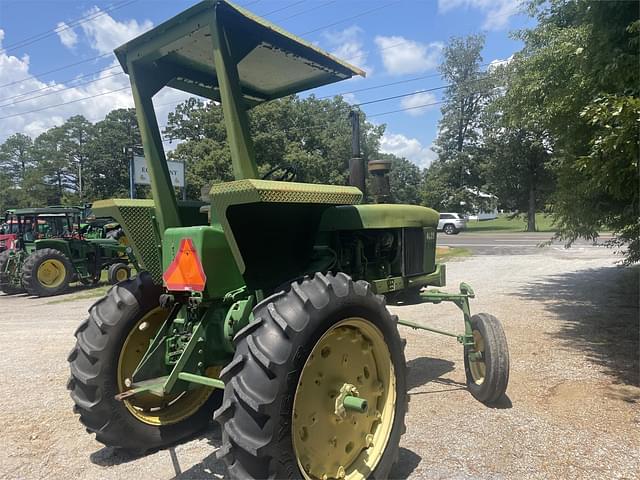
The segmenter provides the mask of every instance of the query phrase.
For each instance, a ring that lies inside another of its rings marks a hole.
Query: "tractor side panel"
[[[435,261],[437,212],[429,208],[412,205],[374,204],[368,205],[339,206],[328,209],[323,215],[317,240],[317,244],[325,247],[335,254],[335,263],[331,266],[347,273],[356,279],[361,279],[371,282],[378,294],[410,287],[428,285],[441,285],[444,281],[444,270],[439,268]]]
[[[70,260],[73,258],[71,249],[68,242],[66,240],[48,239],[38,240],[34,241],[35,249],[33,250],[41,250],[47,248],[55,249],[65,254]]]
[[[211,226],[202,226],[170,228],[165,231],[163,243],[163,270],[167,269],[177,254],[182,239],[188,238],[192,241],[200,259],[204,272],[207,278],[206,285],[206,294],[211,298],[222,298],[228,292],[244,286],[244,280],[239,271],[224,234],[220,226],[215,224]]]
[[[153,200],[143,199],[112,199],[94,202],[92,209],[97,216],[114,218],[122,227],[136,259],[143,270],[148,271],[156,284],[162,284],[162,239],[163,233],[159,231],[158,224],[155,217],[155,205]],[[183,226],[206,225],[208,221],[206,214],[200,212],[201,202],[177,202]]]

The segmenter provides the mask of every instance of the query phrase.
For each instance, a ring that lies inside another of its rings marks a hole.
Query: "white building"
[[[498,199],[495,195],[483,192],[477,189],[472,189],[467,187],[466,190],[470,193],[472,198],[475,198],[468,207],[471,212],[468,216],[469,220],[488,220],[497,218],[498,214],[497,204],[498,206]]]

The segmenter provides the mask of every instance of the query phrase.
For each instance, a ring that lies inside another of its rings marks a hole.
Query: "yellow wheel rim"
[[[64,282],[66,275],[66,270],[64,265],[60,260],[54,259],[47,259],[41,263],[37,270],[37,276],[38,282],[48,288],[55,288],[59,286]]]
[[[127,280],[128,276],[128,272],[126,268],[119,268],[116,272],[115,277],[117,281],[117,282],[121,282]]]
[[[161,397],[150,394],[141,394],[123,401],[128,411],[136,418],[144,423],[156,426],[173,424],[187,418],[197,412],[210,396],[213,389],[206,387],[200,387],[173,395]],[[157,307],[146,314],[138,321],[127,337],[121,350],[118,362],[117,377],[119,393],[129,389],[132,375],[147,349],[150,343],[168,315],[167,311]],[[220,373],[221,367],[211,367],[206,370],[206,375],[216,379]]]
[[[294,398],[292,425],[293,446],[300,470],[306,479],[337,479],[358,480],[368,478],[379,462],[386,449],[395,416],[396,392],[396,379],[390,353],[382,333],[374,324],[362,318],[348,318],[337,323],[326,332],[315,345],[304,366]],[[359,413],[338,408],[340,398],[346,389],[356,389],[358,396],[368,401],[367,413]]]
[[[469,358],[469,368],[473,379],[476,384],[481,385],[484,381],[486,373],[486,364],[484,360],[485,347],[485,343],[481,333],[477,330],[473,330],[474,346],[473,353],[482,353],[482,359],[476,358]]]

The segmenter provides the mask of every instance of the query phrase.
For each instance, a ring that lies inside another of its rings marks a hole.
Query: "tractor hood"
[[[115,52],[124,70],[128,73],[131,62],[144,67],[151,73],[156,70],[160,77],[169,77],[168,86],[217,101],[221,100],[214,57],[212,29],[223,29],[233,62],[237,65],[238,78],[244,101],[247,107],[302,91],[350,78],[355,75],[365,76],[365,72],[347,63],[240,7],[222,0],[205,0],[120,47]]]

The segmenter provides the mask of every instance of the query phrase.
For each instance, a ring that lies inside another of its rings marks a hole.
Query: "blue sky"
[[[133,106],[127,81],[111,53],[114,48],[194,4],[194,0],[114,0],[108,1],[60,0],[0,0],[0,142],[13,133],[21,132],[34,136],[76,114],[82,114],[92,121],[100,120],[110,109]],[[318,97],[419,78],[405,83],[346,95],[348,101],[356,103],[423,90],[444,85],[437,72],[441,50],[450,37],[482,32],[486,34],[486,46],[483,52],[484,63],[506,59],[520,48],[520,43],[508,37],[510,31],[532,25],[532,20],[518,12],[519,0],[304,0],[239,0],[237,3],[304,38],[366,70],[368,76],[313,90]],[[430,147],[437,134],[437,126],[440,115],[439,104],[371,118],[374,122],[388,124],[382,144],[383,150],[404,156],[424,167],[435,157]],[[442,91],[436,91],[363,106],[368,116],[439,101]],[[168,113],[185,95],[166,88],[155,99],[160,124],[164,124]]]

